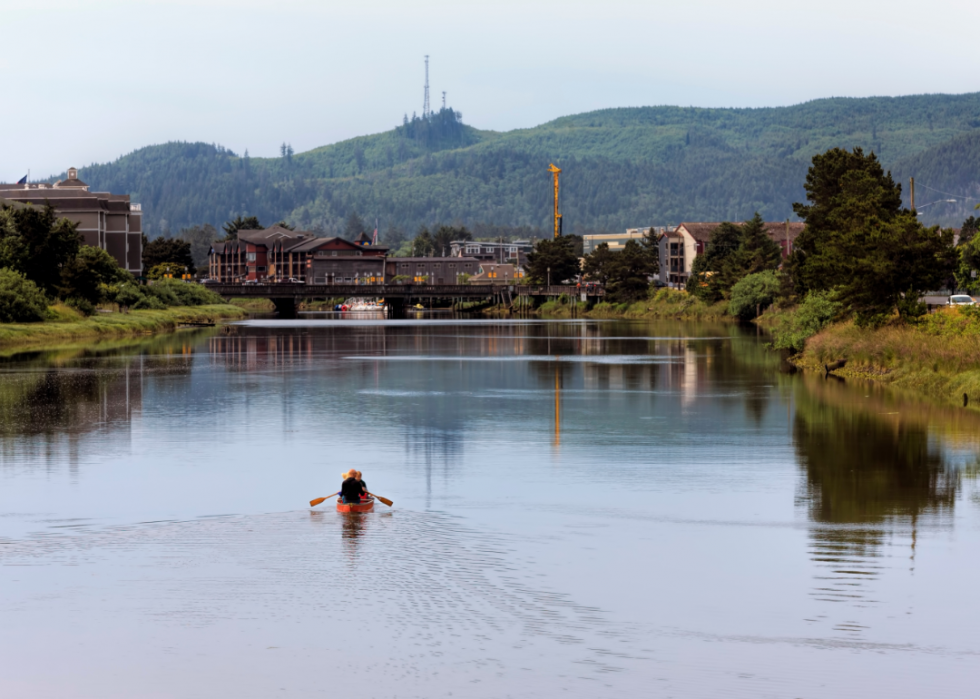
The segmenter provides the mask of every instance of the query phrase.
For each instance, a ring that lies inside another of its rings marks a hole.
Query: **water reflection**
[[[810,377],[795,390],[794,442],[804,477],[797,501],[816,525],[810,529],[810,555],[819,570],[812,596],[821,602],[843,602],[859,608],[881,602],[874,585],[888,569],[913,571],[917,529],[949,526],[961,483],[960,471],[951,464],[940,442],[930,435],[927,425],[911,416],[903,417],[901,405],[871,399],[860,389]],[[848,617],[846,621],[836,620],[836,630],[858,635],[866,626]],[[896,564],[907,558],[908,568]]]

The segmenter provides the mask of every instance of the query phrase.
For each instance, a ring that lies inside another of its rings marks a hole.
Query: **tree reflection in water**
[[[832,602],[849,602],[860,608],[876,602],[869,586],[889,567],[886,547],[898,537],[908,536],[909,555],[914,566],[915,535],[918,527],[925,523],[934,525],[949,519],[960,487],[959,473],[948,462],[938,442],[931,439],[926,425],[901,419],[897,413],[878,414],[873,406],[852,403],[862,397],[843,386],[827,386],[817,392],[802,386],[795,393],[796,410],[793,425],[795,447],[804,477],[797,500],[817,526],[810,528],[811,558],[820,567],[814,599]],[[838,631],[859,635],[864,626],[852,620],[836,624]]]

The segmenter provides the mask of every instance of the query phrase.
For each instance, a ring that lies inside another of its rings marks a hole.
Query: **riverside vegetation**
[[[783,263],[778,246],[766,234],[759,214],[741,224],[723,223],[713,232],[702,255],[696,257],[685,291],[648,288],[645,281],[655,263],[630,265],[626,258],[653,258],[638,245],[616,255],[600,247],[584,259],[585,278],[607,283],[607,299],[584,314],[593,317],[659,318],[722,318],[754,320],[772,332],[772,348],[788,352],[798,366],[813,368],[844,360],[847,374],[871,378],[957,401],[980,401],[980,310],[972,307],[946,309],[929,315],[921,295],[946,286],[980,294],[976,271],[980,263],[978,220],[971,215],[963,224],[956,243],[951,229],[924,226],[914,212],[902,206],[901,188],[873,154],[835,148],[814,157],[804,184],[807,202],[794,204],[794,210],[806,224],[789,258]],[[573,310],[567,299],[559,299],[541,306],[542,315],[568,316]],[[546,262],[555,270],[554,243]]]
[[[221,297],[197,284],[161,279],[149,286],[140,285],[104,250],[83,244],[76,225],[66,219],[57,219],[53,208],[3,204],[0,208],[0,344],[47,342],[92,337],[130,335],[171,330],[181,323],[243,317],[245,312],[225,303]],[[175,270],[182,261],[174,261]]]

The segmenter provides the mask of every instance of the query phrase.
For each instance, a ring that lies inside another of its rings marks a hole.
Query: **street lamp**
[[[547,270],[547,292],[550,293],[550,267],[548,267]]]

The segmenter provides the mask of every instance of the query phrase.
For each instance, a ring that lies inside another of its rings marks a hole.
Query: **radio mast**
[[[425,82],[424,93],[423,118],[427,118],[430,113],[429,79],[429,55],[425,55]]]

